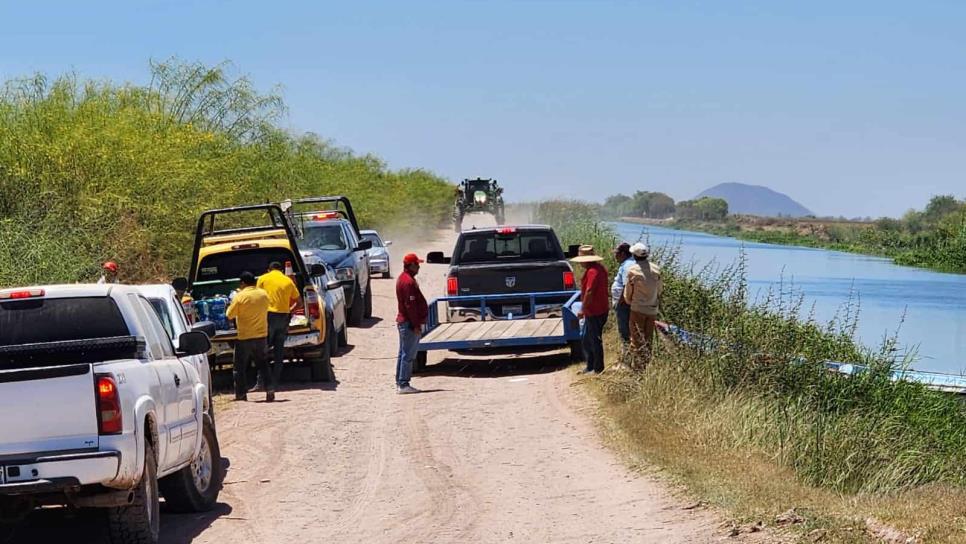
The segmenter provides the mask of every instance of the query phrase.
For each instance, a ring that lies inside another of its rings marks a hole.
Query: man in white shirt
[[[615,312],[618,330],[621,343],[620,361],[616,368],[623,365],[630,339],[630,306],[624,301],[623,294],[627,282],[628,272],[636,263],[630,252],[630,246],[627,242],[623,242],[615,248],[615,259],[620,264],[611,286],[612,305]]]

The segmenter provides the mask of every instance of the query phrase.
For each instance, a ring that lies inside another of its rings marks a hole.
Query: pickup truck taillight
[[[563,276],[564,290],[575,289],[575,277],[573,271],[564,271]]]
[[[458,278],[455,276],[447,276],[447,296],[457,296],[459,288],[458,283]]]
[[[315,320],[320,318],[319,295],[315,289],[306,288],[304,294],[306,305],[308,306],[309,316],[311,319]]]
[[[98,416],[98,434],[103,435],[120,434],[122,431],[122,413],[120,400],[116,382],[112,376],[100,375],[97,379],[96,388]]]

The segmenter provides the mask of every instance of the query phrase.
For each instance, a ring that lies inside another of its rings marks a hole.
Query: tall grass
[[[889,340],[877,349],[866,349],[853,339],[859,308],[848,302],[837,320],[820,324],[803,311],[803,298],[781,287],[756,303],[749,298],[743,259],[728,267],[696,269],[682,261],[676,247],[653,249],[653,259],[663,266],[662,318],[708,340],[687,345],[661,341],[655,363],[642,375],[628,375],[605,382],[609,400],[641,407],[640,419],[655,427],[672,429],[722,450],[752,450],[795,472],[803,483],[854,494],[888,492],[933,483],[966,486],[966,410],[960,400],[911,383],[890,381],[890,372],[903,364]],[[614,232],[595,218],[593,207],[575,214],[576,202],[546,202],[536,218],[554,225],[566,243],[614,244]],[[829,360],[865,363],[870,371],[850,378],[828,372],[822,362]]]
[[[0,285],[82,280],[96,276],[100,263],[110,258],[119,262],[124,280],[147,280],[185,272],[197,216],[202,209],[325,194],[345,194],[351,198],[362,223],[380,228],[420,213],[420,226],[446,221],[453,192],[445,180],[422,170],[391,171],[378,157],[354,155],[313,134],[291,135],[275,125],[285,112],[279,96],[257,93],[248,79],[232,77],[230,65],[209,66],[171,61],[151,64],[151,84],[142,86],[83,80],[72,74],[53,79],[40,76],[8,81],[0,94]]]

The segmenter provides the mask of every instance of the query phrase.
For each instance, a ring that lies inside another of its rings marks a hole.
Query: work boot
[[[275,400],[275,393],[274,391],[270,391],[266,393],[266,402],[274,402]]]

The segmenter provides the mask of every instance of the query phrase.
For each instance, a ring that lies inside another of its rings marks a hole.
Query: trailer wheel
[[[572,362],[581,362],[585,360],[585,357],[582,344],[580,340],[577,340],[569,342],[570,352],[570,358]]]
[[[427,364],[427,351],[418,351],[413,365],[413,373],[420,373],[425,371]]]

